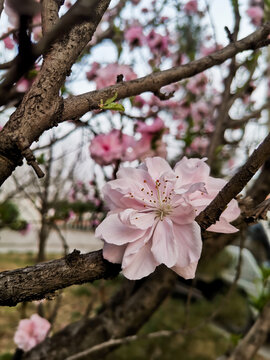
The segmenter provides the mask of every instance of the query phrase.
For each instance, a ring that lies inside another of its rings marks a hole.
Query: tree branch
[[[256,321],[247,334],[240,342],[231,355],[227,360],[249,360],[253,358],[260,347],[264,342],[270,329],[270,302],[267,303],[262,312]]]
[[[198,222],[202,229],[207,229],[210,225],[214,224],[221,214],[225,209],[227,205],[244,187],[264,163],[270,156],[270,133],[268,135],[258,148],[257,148],[242,167],[231,179],[224,187],[207,207],[199,214],[195,220]]]
[[[74,250],[72,253],[63,258],[46,262],[20,269],[13,270],[0,273],[0,289],[4,289],[0,293],[0,306],[14,306],[18,303],[23,301],[38,300],[44,298],[45,296],[50,298],[56,290],[61,289],[74,284],[81,284],[103,278],[111,278],[117,275],[120,270],[120,265],[112,264],[103,259],[101,250],[85,254],[80,254],[79,250]]]
[[[51,49],[47,54],[45,59],[32,87],[26,94],[18,107],[0,133],[0,186],[17,166],[22,164],[22,155],[18,148],[18,139],[20,135],[29,142],[29,146],[40,137],[43,132],[57,125],[59,120],[57,120],[62,118],[63,102],[59,95],[59,90],[64,82],[66,77],[69,73],[72,66],[86,45],[91,39],[94,32],[99,22],[111,0],[99,0],[98,4],[92,11],[91,18],[94,18],[93,22],[85,23],[76,26],[60,41],[54,43]]]
[[[64,101],[64,108],[61,121],[68,120],[82,116],[85,113],[94,109],[99,109],[100,101],[108,98],[117,93],[117,100],[137,95],[149,91],[153,92],[157,91],[162,87],[181,80],[195,75],[203,71],[221,63],[234,56],[238,53],[250,49],[256,49],[259,42],[270,34],[270,23],[268,23],[248,36],[227,46],[222,49],[207,56],[184,65],[163,71],[159,71],[138,79],[119,83],[114,85],[97,91],[93,91],[80,95],[70,97]]]
[[[83,319],[69,325],[59,332],[52,336],[23,356],[23,360],[49,359],[54,360],[64,359],[110,339],[121,338],[136,333],[168,295],[173,288],[177,278],[176,274],[163,266],[159,266],[155,272],[147,278],[137,281],[125,281],[120,289],[101,312],[93,318]],[[104,348],[91,355],[91,359],[102,360],[111,348]]]

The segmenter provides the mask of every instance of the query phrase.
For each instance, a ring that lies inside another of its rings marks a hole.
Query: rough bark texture
[[[76,26],[58,43],[53,46],[51,50],[46,56],[41,69],[34,83],[28,93],[24,96],[23,100],[6,125],[2,130],[0,134],[0,185],[5,181],[16,167],[21,164],[22,158],[21,151],[19,143],[23,141],[28,147],[42,135],[46,130],[56,126],[62,117],[63,105],[63,100],[59,95],[59,90],[63,84],[67,75],[69,75],[71,67],[77,59],[86,45],[90,41],[95,30],[111,0],[101,0],[95,11],[94,17],[95,21]]]
[[[253,186],[248,190],[247,195],[251,197],[254,201],[254,205],[257,205],[263,201],[270,192],[270,158],[268,158],[264,164],[262,168],[261,172],[259,176],[256,180]]]
[[[138,281],[127,281],[120,291],[113,297],[111,301],[99,315],[91,319],[84,319],[75,323],[71,324],[50,338],[48,338],[28,353],[24,355],[23,360],[34,360],[60,360],[84,350],[88,348],[112,338],[119,338],[136,333],[140,328],[144,324],[170,292],[174,285],[177,277],[175,273],[161,266],[149,278]],[[110,349],[106,349],[86,357],[88,359],[102,359]]]
[[[247,334],[240,342],[231,355],[227,360],[249,360],[253,359],[253,358],[260,347],[265,341],[268,333],[270,329],[270,301],[264,308],[262,312],[256,321]]]
[[[92,281],[103,278],[110,278],[116,276],[120,270],[120,264],[112,264],[103,259],[102,255],[102,251],[98,251],[85,254],[81,254],[76,249],[72,253],[61,259],[54,260],[20,269],[5,271],[0,274],[0,305],[10,306],[14,306],[18,303],[24,301],[43,299],[45,296],[49,297],[57,290],[75,284],[79,284]]]

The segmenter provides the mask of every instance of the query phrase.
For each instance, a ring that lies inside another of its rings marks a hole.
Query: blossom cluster
[[[198,261],[201,255],[202,243],[200,228],[194,218],[208,205],[226,183],[224,179],[217,179],[210,176],[210,170],[204,159],[189,159],[185,157],[175,165],[174,169],[161,157],[146,158],[144,163],[136,169],[122,167],[117,174],[117,179],[109,182],[103,188],[104,199],[110,210],[106,218],[96,229],[96,236],[104,240],[103,257],[113,263],[121,263],[123,274],[129,279],[133,280],[142,278],[153,272],[158,265],[164,264],[186,279],[194,277]],[[229,233],[238,231],[230,222],[237,218],[240,213],[237,201],[233,199],[215,224],[210,226],[207,230],[216,232]]]

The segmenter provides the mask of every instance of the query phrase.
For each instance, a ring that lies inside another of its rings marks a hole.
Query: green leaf
[[[114,102],[115,98],[116,99],[118,95],[118,93],[116,92],[113,97],[109,98],[105,101],[104,106],[108,105]]]
[[[110,110],[120,111],[124,112],[125,110],[124,106],[122,104],[111,102],[113,103],[107,104],[109,105],[105,105],[101,108],[105,109]]]

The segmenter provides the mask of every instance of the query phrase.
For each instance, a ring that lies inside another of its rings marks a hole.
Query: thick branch
[[[188,64],[173,68],[168,70],[156,72],[141,78],[135,80],[124,82],[96,91],[92,91],[81,95],[68,98],[64,103],[64,109],[62,119],[63,121],[82,116],[82,115],[91,110],[99,108],[100,101],[108,98],[117,92],[117,100],[141,94],[141,93],[149,91],[154,92],[164,86],[181,80],[195,75],[203,71],[221,63],[234,56],[238,53],[250,49],[256,49],[259,43],[270,34],[270,23],[268,23],[261,28],[245,38],[229,45],[221,50],[195,61],[193,61]]]
[[[70,356],[87,349],[95,345],[113,338],[121,338],[136,333],[140,328],[149,318],[166,297],[172,289],[177,278],[176,274],[161,265],[149,278],[136,281],[126,281],[122,287],[112,299],[103,311],[95,317],[90,319],[85,319],[69,325],[59,332],[50,338],[48,338],[23,357],[24,360],[48,359],[53,360],[65,359]],[[103,359],[107,352],[112,349],[104,348],[102,350],[91,354],[91,359]]]
[[[62,116],[63,104],[62,100],[59,96],[59,90],[64,82],[66,77],[69,73],[72,66],[84,48],[91,39],[94,32],[99,22],[111,0],[100,0],[92,12],[91,19],[94,18],[93,22],[85,23],[76,26],[58,43],[54,43],[50,52],[48,53],[40,71],[34,83],[31,88],[24,97],[20,105],[12,115],[9,121],[1,131],[0,136],[0,186],[16,167],[21,164],[22,155],[18,148],[18,138],[21,136],[28,142],[29,146],[35,141],[37,141],[39,137],[44,131],[57,125]]]
[[[24,301],[36,300],[44,298],[45,296],[49,297],[57,290],[75,284],[79,284],[92,281],[103,278],[110,278],[116,276],[120,270],[120,265],[111,264],[102,258],[102,251],[97,251],[85,254],[80,254],[80,251],[75,251],[63,258],[46,262],[20,269],[13,270],[0,273],[0,289],[4,289],[0,293],[0,305],[5,306],[14,306],[18,303]]]
[[[253,358],[260,347],[265,341],[268,333],[270,329],[270,301],[264,308],[262,312],[256,321],[247,334],[240,342],[231,355],[227,360],[249,360]]]

